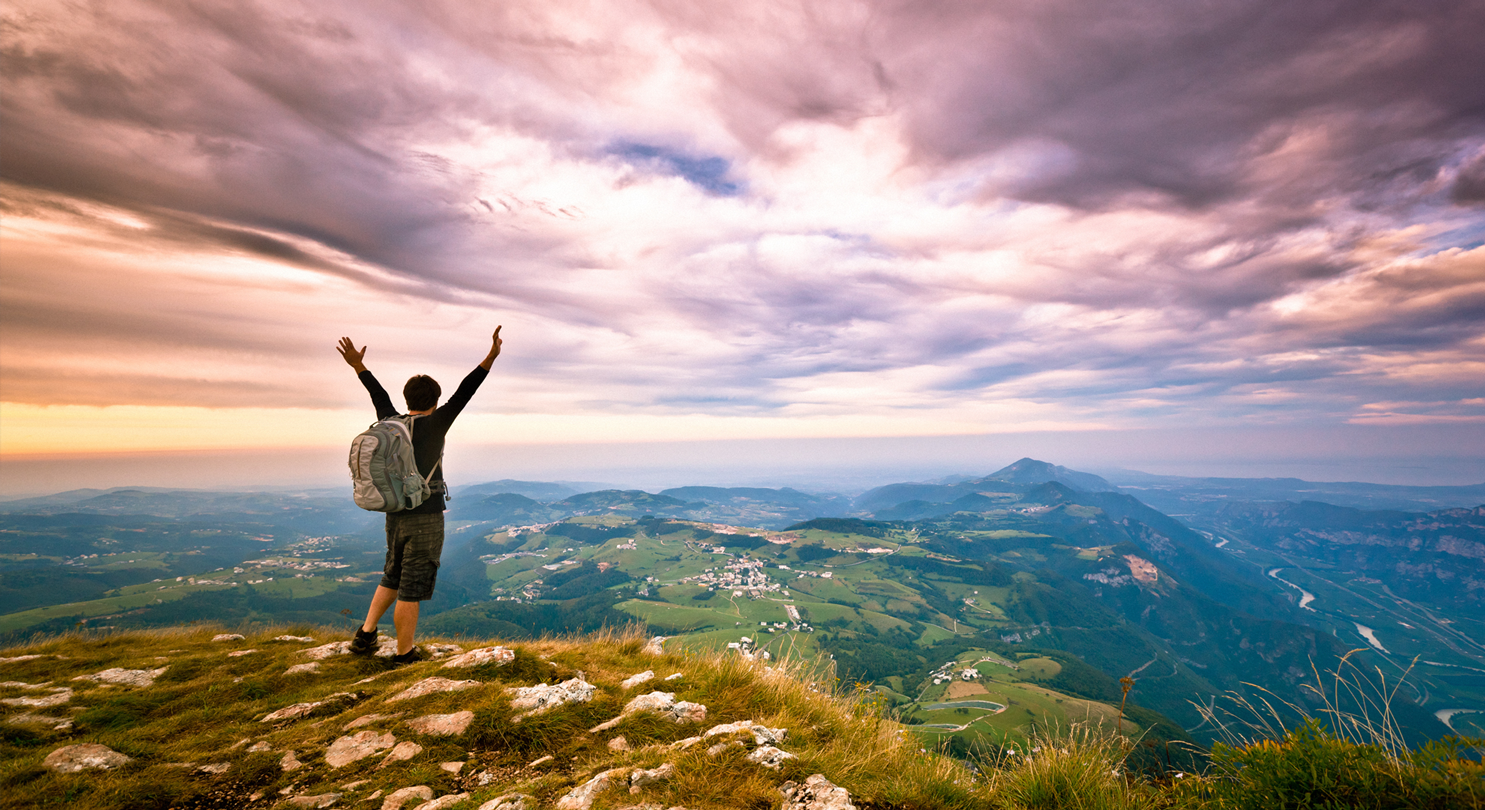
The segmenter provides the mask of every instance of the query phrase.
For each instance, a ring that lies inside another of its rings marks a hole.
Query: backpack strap
[[[431,487],[433,483],[433,476],[437,471],[442,462],[442,453],[429,473],[425,478]],[[406,416],[410,440],[413,432],[413,422],[422,414],[410,414]],[[451,501],[451,496],[448,491],[447,483],[445,480],[441,488],[446,502]]]

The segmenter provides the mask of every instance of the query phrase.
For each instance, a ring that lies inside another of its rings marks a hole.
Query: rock
[[[803,784],[792,781],[784,783],[779,789],[785,798],[781,810],[855,810],[855,806],[851,803],[848,791],[832,783],[821,774],[816,774],[807,778]]]
[[[29,689],[34,690],[49,687],[52,682],[48,681],[36,684],[17,681],[8,681],[6,682],[0,682],[0,687],[12,688]]]
[[[239,657],[259,652],[255,649],[248,649],[246,650],[233,651],[226,654],[229,657]]]
[[[545,764],[554,760],[556,758],[551,755],[546,755],[528,764],[527,768],[530,768]]]
[[[469,793],[459,793],[457,794],[450,794],[417,806],[414,810],[444,810],[468,798]]]
[[[130,758],[103,745],[87,743],[62,747],[51,752],[43,761],[43,765],[52,770],[64,773],[74,773],[92,769],[101,770],[109,770],[131,762]]]
[[[704,739],[700,736],[692,736],[694,737],[685,738],[670,744],[671,749],[683,750],[691,747],[699,743]]]
[[[7,718],[7,723],[14,725],[48,725],[54,730],[70,730],[74,722],[70,719],[53,717],[28,713],[24,713]]]
[[[627,690],[653,679],[655,676],[652,670],[647,671],[634,675],[626,679],[621,682],[621,688]]]
[[[454,774],[458,774],[466,764],[465,762],[444,762],[440,764],[440,768],[445,771]]]
[[[514,650],[499,646],[475,649],[456,656],[443,664],[444,668],[466,668],[488,664],[493,664],[501,666],[511,663],[515,656]]]
[[[668,682],[678,680],[684,678],[683,673],[676,672],[671,675],[667,676],[664,680]]]
[[[307,716],[313,713],[331,713],[341,711],[366,697],[364,693],[338,692],[318,701],[295,704],[275,711],[262,718],[260,722],[267,723],[281,722]]]
[[[4,705],[42,708],[57,706],[69,702],[73,694],[73,690],[69,688],[58,688],[52,694],[46,696],[10,698],[0,700]]]
[[[467,710],[449,714],[438,714],[428,715],[408,721],[407,725],[418,733],[428,735],[456,735],[463,734],[468,727],[474,716],[472,711]]]
[[[223,642],[244,640],[245,636],[241,634],[230,633],[216,634],[212,639],[213,642]]]
[[[284,675],[289,675],[307,673],[318,673],[320,669],[320,663],[316,661],[294,665],[285,671]]]
[[[340,799],[340,794],[334,793],[326,793],[309,796],[298,796],[287,798],[286,803],[292,807],[307,808],[327,808],[332,806]]]
[[[595,686],[579,678],[574,678],[559,684],[539,684],[529,687],[508,687],[505,691],[516,696],[511,701],[512,708],[521,712],[515,719],[520,719],[571,702],[589,702],[596,690]]]
[[[380,810],[398,810],[411,801],[424,802],[433,799],[433,790],[427,786],[414,786],[400,789],[393,792],[384,799]]]
[[[665,654],[664,648],[665,636],[655,636],[650,639],[642,650],[643,653],[654,656],[660,656]]]
[[[531,796],[519,793],[508,793],[490,800],[481,805],[477,810],[533,810],[536,801]]]
[[[396,744],[378,766],[379,769],[395,762],[410,760],[424,750],[422,746],[409,741],[404,741]]]
[[[396,741],[394,736],[390,733],[378,735],[375,731],[368,730],[341,737],[334,741],[326,751],[325,760],[332,768],[338,768],[381,751],[392,747]]]
[[[265,740],[260,740],[247,748],[247,753],[264,753],[272,750],[271,745]]]
[[[618,752],[631,750],[631,747],[624,736],[620,735],[615,737],[608,741],[607,746],[610,750]]]
[[[656,782],[669,779],[675,773],[675,766],[670,763],[664,763],[660,767],[649,770],[636,770],[630,774],[630,794],[637,794],[645,787]]]
[[[366,715],[356,718],[348,723],[343,729],[347,731],[367,725],[382,719],[392,719],[402,716],[403,713],[384,714],[376,713]]]
[[[756,749],[745,757],[746,760],[774,770],[780,770],[782,763],[786,760],[796,758],[793,754],[789,753],[770,745],[763,745]]]
[[[706,707],[700,704],[684,701],[676,702],[674,693],[654,691],[648,694],[636,697],[629,701],[619,716],[591,729],[590,734],[614,728],[627,716],[644,711],[658,712],[664,718],[676,723],[698,722],[704,719],[706,714]]]
[[[361,780],[358,780],[342,785],[342,790],[349,791],[354,790],[370,782],[370,780],[365,779]]]
[[[220,775],[226,773],[231,767],[231,763],[213,763],[198,767],[196,770],[199,772],[214,775]]]
[[[281,770],[285,772],[291,772],[303,767],[303,763],[298,760],[294,751],[288,751],[283,756],[280,761]]]
[[[300,654],[315,660],[322,660],[332,656],[350,654],[350,640],[331,642],[320,646],[299,651]],[[379,657],[390,657],[396,654],[397,641],[395,637],[385,637],[380,640],[377,649],[374,654]]]
[[[30,654],[20,656],[0,658],[0,664],[19,663],[39,659],[46,656],[35,654]]]
[[[604,771],[560,798],[555,804],[556,810],[589,810],[597,796],[612,785],[616,779],[622,775],[624,769],[620,768]]]
[[[134,670],[118,668],[113,668],[89,675],[77,676],[73,681],[91,681],[103,683],[141,687],[147,687],[152,685],[155,679],[166,671],[169,667],[161,667],[153,670],[145,669]]]
[[[395,702],[417,698],[436,693],[459,691],[475,688],[482,685],[480,681],[470,680],[458,681],[437,677],[430,677],[416,683],[396,695],[388,698],[386,702]]]
[[[429,654],[434,660],[449,655],[459,654],[464,652],[463,648],[455,644],[443,643],[425,643],[419,646],[424,652]]]
[[[715,743],[706,750],[709,757],[715,757],[734,747],[742,747],[742,743],[735,741]]]
[[[775,745],[783,742],[787,734],[787,730],[782,728],[769,728],[750,720],[746,720],[733,723],[716,725],[703,734],[703,740],[718,736],[725,736],[747,732],[751,733],[756,745]]]
[[[305,636],[279,635],[272,640],[277,641],[307,643],[311,643],[316,640],[312,637]]]

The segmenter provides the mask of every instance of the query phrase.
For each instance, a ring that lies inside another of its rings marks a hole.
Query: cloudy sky
[[[0,224],[0,452],[12,462],[110,453],[341,447],[367,420],[364,392],[331,347],[350,334],[389,388],[424,370],[451,388],[483,355],[493,326],[503,324],[507,351],[454,436],[465,443],[534,445],[1008,435],[1250,435],[1291,447],[1297,434],[1315,459],[1420,434],[1468,459],[1485,453],[1485,2],[1337,0],[850,2],[180,2],[17,0],[0,12]]]

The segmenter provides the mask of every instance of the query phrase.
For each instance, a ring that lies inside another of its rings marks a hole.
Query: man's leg
[[[366,619],[361,628],[363,632],[370,632],[376,629],[381,618],[396,599],[397,589],[379,585],[372,598]],[[397,614],[393,614],[395,622]]]
[[[394,623],[396,628],[398,645],[397,650],[399,655],[407,653],[413,648],[420,607],[420,602],[397,600],[394,615]]]

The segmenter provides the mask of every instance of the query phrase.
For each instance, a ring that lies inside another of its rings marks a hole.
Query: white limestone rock
[[[268,723],[273,723],[296,719],[307,716],[323,708],[327,711],[335,711],[342,710],[359,701],[365,696],[361,693],[339,692],[318,701],[295,704],[275,711],[262,718],[259,722]]]
[[[312,810],[332,807],[341,798],[339,793],[325,793],[316,795],[296,796],[288,798],[286,802],[289,806],[299,808],[308,808]]]
[[[379,734],[369,730],[341,737],[334,741],[326,751],[325,760],[332,768],[338,768],[395,746],[396,740],[391,733]]]
[[[20,656],[8,657],[0,657],[0,664],[20,663],[47,657],[39,654],[29,654]]]
[[[630,794],[636,794],[649,785],[661,781],[667,780],[675,773],[675,766],[671,763],[665,763],[657,768],[648,770],[636,770],[630,774]]]
[[[477,810],[535,810],[535,799],[529,795],[518,793],[508,793],[490,800],[481,805]]]
[[[558,684],[539,684],[528,687],[507,687],[505,691],[514,696],[511,702],[512,708],[521,713],[514,719],[518,720],[572,702],[589,702],[597,688],[579,677]]]
[[[664,680],[668,682],[678,680],[684,677],[683,673],[678,672],[671,675],[667,676]]]
[[[382,768],[396,762],[409,760],[419,754],[424,750],[421,745],[408,741],[404,741],[396,744],[377,767]]]
[[[402,712],[387,714],[373,713],[356,718],[349,722],[343,729],[349,731],[378,721],[384,719],[393,719],[402,716]]]
[[[604,771],[565,795],[556,802],[555,806],[557,810],[590,810],[597,796],[610,787],[623,775],[625,769],[617,768]]]
[[[419,805],[413,810],[446,810],[456,804],[463,801],[469,797],[469,793],[460,793],[456,794],[450,794],[428,802]]]
[[[245,636],[241,634],[230,633],[216,634],[212,639],[213,642],[227,642],[244,640]]]
[[[320,662],[316,661],[312,661],[306,663],[294,665],[287,669],[284,674],[286,675],[318,673],[320,670]]]
[[[465,710],[449,714],[434,714],[416,718],[408,721],[407,725],[419,734],[452,736],[462,734],[466,731],[474,716],[472,711]]]
[[[656,691],[630,699],[619,716],[590,729],[590,733],[596,733],[616,727],[625,718],[636,713],[648,711],[656,712],[666,719],[679,724],[703,721],[707,710],[704,705],[685,701],[676,701],[674,693]]]
[[[608,741],[607,746],[609,750],[617,752],[630,751],[631,747],[627,740],[624,736],[620,735],[615,737]]]
[[[228,657],[239,657],[257,653],[259,651],[255,649],[249,649],[245,650],[234,651],[226,653]]]
[[[220,775],[226,773],[231,767],[231,763],[214,763],[201,766],[196,769],[198,772],[213,775]]]
[[[467,668],[489,664],[503,666],[512,662],[515,656],[514,651],[500,646],[479,648],[457,655],[444,663],[443,668]]]
[[[460,773],[467,763],[458,761],[440,763],[440,769],[453,774],[457,774]]]
[[[70,701],[73,695],[73,690],[69,688],[59,688],[53,690],[52,694],[43,696],[9,698],[0,700],[4,705],[35,708],[44,708],[62,705]]]
[[[433,659],[438,659],[446,656],[462,654],[464,652],[463,648],[458,645],[446,643],[425,643],[420,645],[421,650],[426,653]]]
[[[75,773],[87,770],[110,770],[130,762],[132,758],[99,744],[85,743],[58,748],[47,755],[42,764],[52,770],[63,773]]]
[[[656,676],[652,669],[647,671],[634,675],[622,681],[620,685],[622,689],[628,690],[651,680]]]
[[[113,668],[89,675],[84,675],[73,678],[74,681],[90,681],[102,683],[140,687],[150,687],[156,679],[166,671],[169,667],[161,667],[157,669],[141,669],[135,670],[119,668]]]
[[[646,646],[642,649],[642,653],[654,656],[660,656],[665,654],[664,647],[664,643],[668,637],[660,636],[654,636],[647,642]]]
[[[405,805],[414,801],[421,803],[433,799],[433,791],[429,786],[417,786],[407,787],[394,791],[385,798],[381,806],[381,810],[400,810]]]
[[[280,766],[282,771],[287,772],[295,771],[304,766],[304,764],[298,760],[295,752],[291,750],[285,753],[280,760]]]
[[[774,770],[780,770],[783,762],[787,760],[796,758],[796,756],[770,745],[762,745],[746,756],[746,760]]]
[[[306,643],[312,643],[316,640],[312,637],[304,636],[282,635],[273,638],[274,641]]]
[[[807,778],[803,784],[791,781],[778,788],[785,798],[780,810],[857,810],[850,800],[849,792],[826,779],[823,774],[816,774]]]
[[[271,751],[272,749],[271,745],[265,740],[260,740],[247,748],[247,753],[265,753]]]
[[[751,720],[744,720],[734,723],[722,724],[715,726],[704,733],[702,738],[707,739],[719,736],[727,736],[746,733],[751,734],[756,745],[776,745],[783,742],[787,734],[787,729],[766,727]]]
[[[436,693],[461,691],[478,687],[482,685],[481,681],[472,680],[458,681],[437,677],[430,677],[416,683],[399,693],[387,699],[388,703],[412,699]]]
[[[74,722],[70,719],[47,716],[30,713],[24,713],[7,718],[7,723],[14,725],[41,725],[50,726],[53,730],[64,731],[72,728]]]

